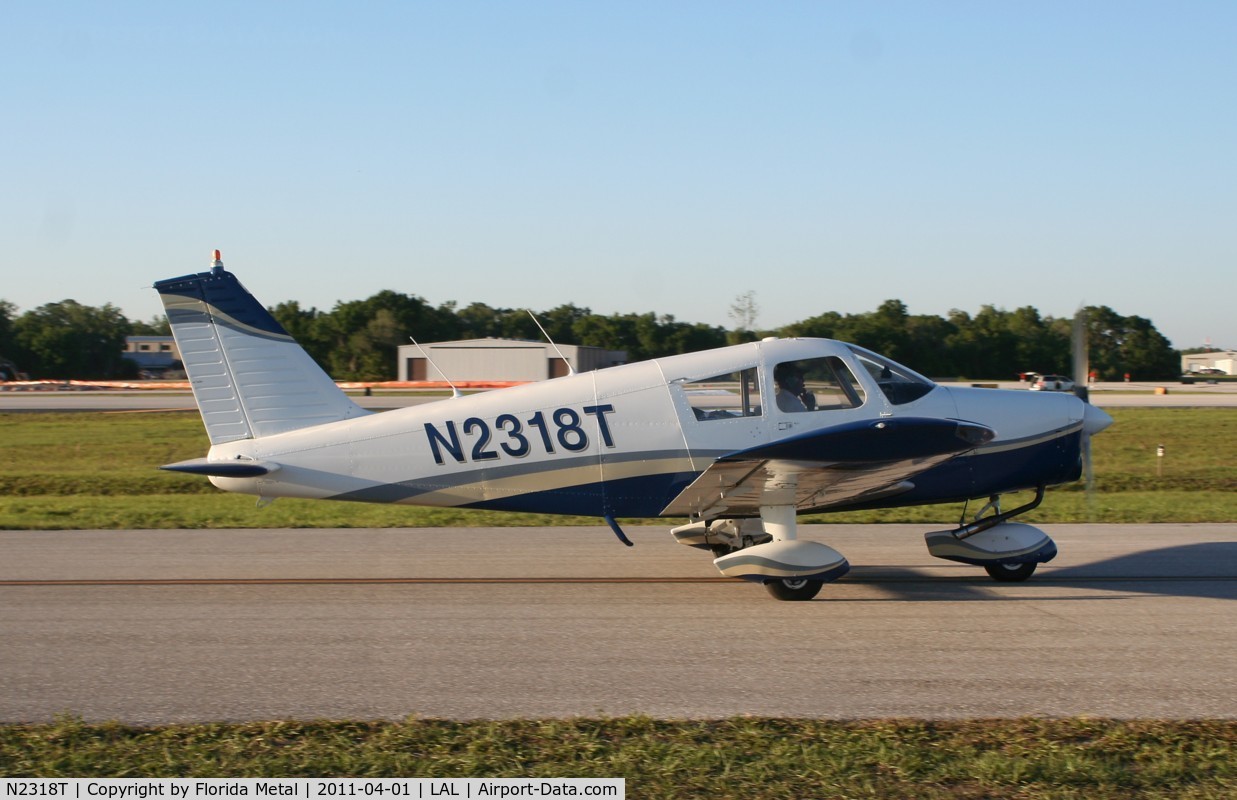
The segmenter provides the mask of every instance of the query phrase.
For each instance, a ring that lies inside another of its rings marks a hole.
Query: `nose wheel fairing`
[[[983,567],[997,581],[1020,581],[1028,579],[1039,564],[1052,560],[1058,554],[1055,542],[1044,532],[1031,525],[1010,521],[1015,517],[1038,507],[1044,498],[1044,486],[1040,484],[1032,501],[1009,511],[1001,511],[1001,495],[993,495],[976,516],[975,520],[948,531],[938,531],[925,534],[925,541],[930,554],[942,559]]]
[[[977,566],[1035,564],[1051,561],[1058,554],[1055,542],[1041,530],[1025,523],[1004,522],[965,538],[959,538],[954,531],[938,531],[925,534],[925,540],[930,554],[938,558]]]

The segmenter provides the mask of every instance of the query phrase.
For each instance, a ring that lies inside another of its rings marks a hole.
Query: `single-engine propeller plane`
[[[1111,417],[1075,395],[942,386],[887,358],[854,345],[828,339],[779,338],[639,362],[374,414],[353,403],[221,262],[217,251],[210,271],[156,282],[211,444],[207,457],[168,465],[164,469],[207,476],[219,489],[256,495],[263,501],[291,497],[599,516],[628,544],[617,517],[686,517],[687,523],[671,529],[675,541],[708,551],[722,574],[764,584],[778,600],[807,600],[850,569],[843,555],[821,543],[796,538],[796,514],[988,499],[973,521],[926,535],[928,550],[936,557],[984,567],[995,580],[1022,581],[1057,554],[1055,544],[1042,530],[1010,520],[1040,503],[1047,486],[1078,480],[1090,437],[1111,425]],[[1001,494],[1035,489],[1034,500],[1002,512]]]

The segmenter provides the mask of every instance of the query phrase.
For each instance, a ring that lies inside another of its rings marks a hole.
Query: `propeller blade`
[[[1084,472],[1086,503],[1089,519],[1094,518],[1094,472],[1092,459],[1091,440],[1092,436],[1108,428],[1113,422],[1113,418],[1103,410],[1091,404],[1088,397],[1080,394],[1084,401],[1083,428],[1081,436],[1081,454]]]

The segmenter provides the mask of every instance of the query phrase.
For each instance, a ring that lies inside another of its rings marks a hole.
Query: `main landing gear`
[[[837,579],[849,572],[849,563],[840,553],[821,543],[796,540],[795,506],[762,506],[760,519],[724,519],[701,521],[674,528],[671,532],[679,543],[711,551],[715,555],[714,564],[725,575],[763,584],[775,599],[790,601],[812,600],[824,584]]]
[[[1033,526],[1009,520],[1038,506],[1044,497],[1044,487],[1040,485],[1032,502],[1007,512],[1000,512],[1000,496],[993,496],[977,515],[974,521],[949,531],[930,532],[924,536],[930,554],[939,558],[983,567],[994,580],[1005,582],[1019,582],[1027,580],[1036,570],[1038,564],[1050,561],[1057,555],[1056,544],[1043,532]],[[991,510],[991,515],[983,516]]]
[[[765,582],[765,589],[776,599],[786,601],[804,601],[814,599],[823,586],[824,581],[794,578],[785,578]]]
[[[679,543],[709,551],[715,556],[714,563],[724,575],[760,583],[778,600],[799,601],[814,599],[824,584],[836,580],[849,572],[849,563],[840,553],[824,544],[796,539],[795,506],[761,506],[759,518],[701,520],[674,528],[671,533]],[[1000,510],[999,496],[993,496],[972,521],[951,530],[928,533],[924,536],[931,556],[983,567],[995,581],[1018,582],[1029,579],[1039,564],[1052,560],[1058,552],[1055,543],[1044,532],[1030,525],[1009,520],[1038,506],[1043,499],[1044,487],[1038,487],[1034,501],[1005,513]]]

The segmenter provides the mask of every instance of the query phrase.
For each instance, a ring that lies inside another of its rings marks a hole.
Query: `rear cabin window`
[[[745,370],[723,374],[699,380],[685,381],[680,384],[696,419],[703,421],[710,421],[762,416],[760,388],[757,376],[757,369],[753,367]]]
[[[864,391],[845,362],[836,356],[781,362],[774,369],[774,380],[776,392],[776,404],[781,411],[794,413],[846,409],[858,407],[865,401]]]

